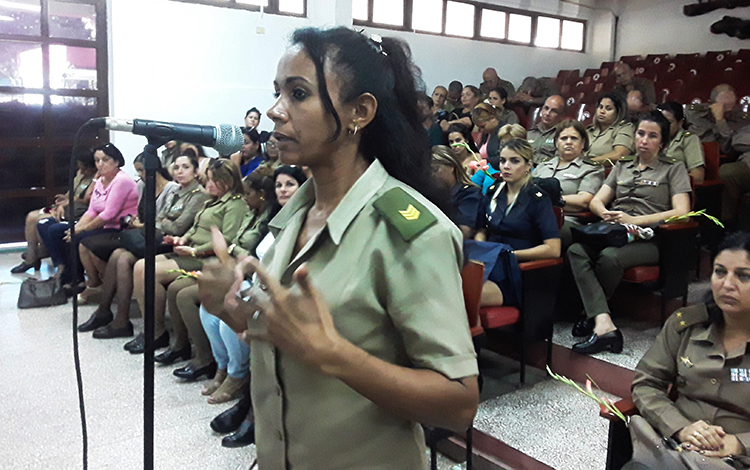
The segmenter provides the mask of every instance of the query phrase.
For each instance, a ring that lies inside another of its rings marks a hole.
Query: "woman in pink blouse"
[[[78,252],[78,245],[82,239],[93,235],[120,230],[120,220],[123,216],[137,214],[138,193],[135,181],[120,169],[125,163],[122,153],[113,145],[108,143],[94,148],[94,156],[99,178],[95,183],[88,210],[75,225],[75,238],[71,241],[75,246],[75,251]],[[40,235],[45,232],[42,237],[63,282],[68,283],[76,281],[80,284],[83,280],[83,268],[79,264],[78,279],[73,280],[70,270],[70,251],[64,242],[69,241],[69,225],[64,222],[40,229]],[[77,286],[73,285],[79,289],[85,288],[85,284]]]

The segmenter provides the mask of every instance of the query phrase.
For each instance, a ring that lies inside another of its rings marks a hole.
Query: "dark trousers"
[[[579,243],[574,244],[567,250],[567,257],[581,297],[587,318],[591,318],[603,313],[611,313],[607,302],[620,282],[626,269],[637,266],[658,264],[659,254],[656,242],[637,241],[618,248],[614,247],[608,247],[600,251]]]

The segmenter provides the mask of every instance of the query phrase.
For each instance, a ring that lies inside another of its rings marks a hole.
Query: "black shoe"
[[[254,421],[250,421],[244,420],[237,431],[233,434],[222,439],[221,445],[224,447],[235,448],[247,446],[255,442],[254,429],[255,431]]]
[[[109,309],[104,309],[100,307],[95,311],[87,321],[78,326],[78,332],[86,332],[93,331],[100,327],[107,325],[113,320],[113,315]]]
[[[40,270],[41,265],[41,261],[39,260],[32,264],[29,264],[24,261],[11,269],[11,274],[22,274],[32,268],[36,271]]]
[[[589,337],[593,332],[595,324],[594,318],[584,317],[575,323],[572,329],[572,335],[575,337]]]
[[[142,332],[133,340],[125,344],[124,347],[127,350],[132,354],[143,354],[145,351],[145,336]],[[154,350],[164,348],[169,346],[169,335],[166,330],[162,335],[155,339],[154,344]]]
[[[238,429],[245,419],[251,406],[251,400],[249,395],[244,395],[237,403],[227,410],[218,415],[211,421],[210,425],[213,430],[218,433],[224,434],[236,431]]]
[[[614,353],[621,353],[623,349],[623,336],[619,329],[613,331],[600,336],[599,336],[594,333],[584,342],[577,343],[572,347],[572,351],[581,354],[593,354],[609,350]]]
[[[196,367],[191,364],[185,366],[174,370],[172,374],[187,381],[194,381],[205,375],[208,379],[212,379],[216,373],[217,365],[214,361],[204,367]]]
[[[104,326],[98,328],[93,331],[92,337],[98,339],[108,339],[117,338],[132,337],[134,333],[133,325],[129,320],[125,327],[120,328],[116,328],[112,327],[111,323]]]
[[[164,352],[154,357],[154,361],[162,364],[167,365],[171,364],[179,360],[189,360],[191,356],[191,349],[190,345],[189,345],[179,350],[172,349],[171,347]]]

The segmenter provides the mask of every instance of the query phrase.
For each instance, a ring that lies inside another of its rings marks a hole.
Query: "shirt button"
[[[713,378],[710,380],[711,384],[715,385],[717,384],[717,380],[714,378]]]
[[[278,431],[277,434],[278,439],[281,441],[283,441],[283,435],[281,431]]]

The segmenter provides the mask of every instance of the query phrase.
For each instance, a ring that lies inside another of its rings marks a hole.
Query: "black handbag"
[[[144,229],[132,229],[120,231],[120,241],[123,247],[137,257],[142,259],[145,255],[145,246],[146,242]],[[157,254],[161,254],[170,252],[172,248],[170,245],[164,245],[163,242],[164,235],[158,230],[155,231],[155,238],[156,250]]]
[[[581,226],[571,226],[572,237],[574,242],[584,244],[598,250],[602,250],[607,247],[621,247],[625,245],[629,242],[628,231],[626,227],[620,223],[604,222],[599,222]]]
[[[67,300],[66,294],[62,288],[60,279],[55,277],[44,280],[40,280],[33,278],[28,278],[24,280],[21,286],[17,303],[17,307],[22,309],[29,308],[35,308],[52,306],[65,304]]]

